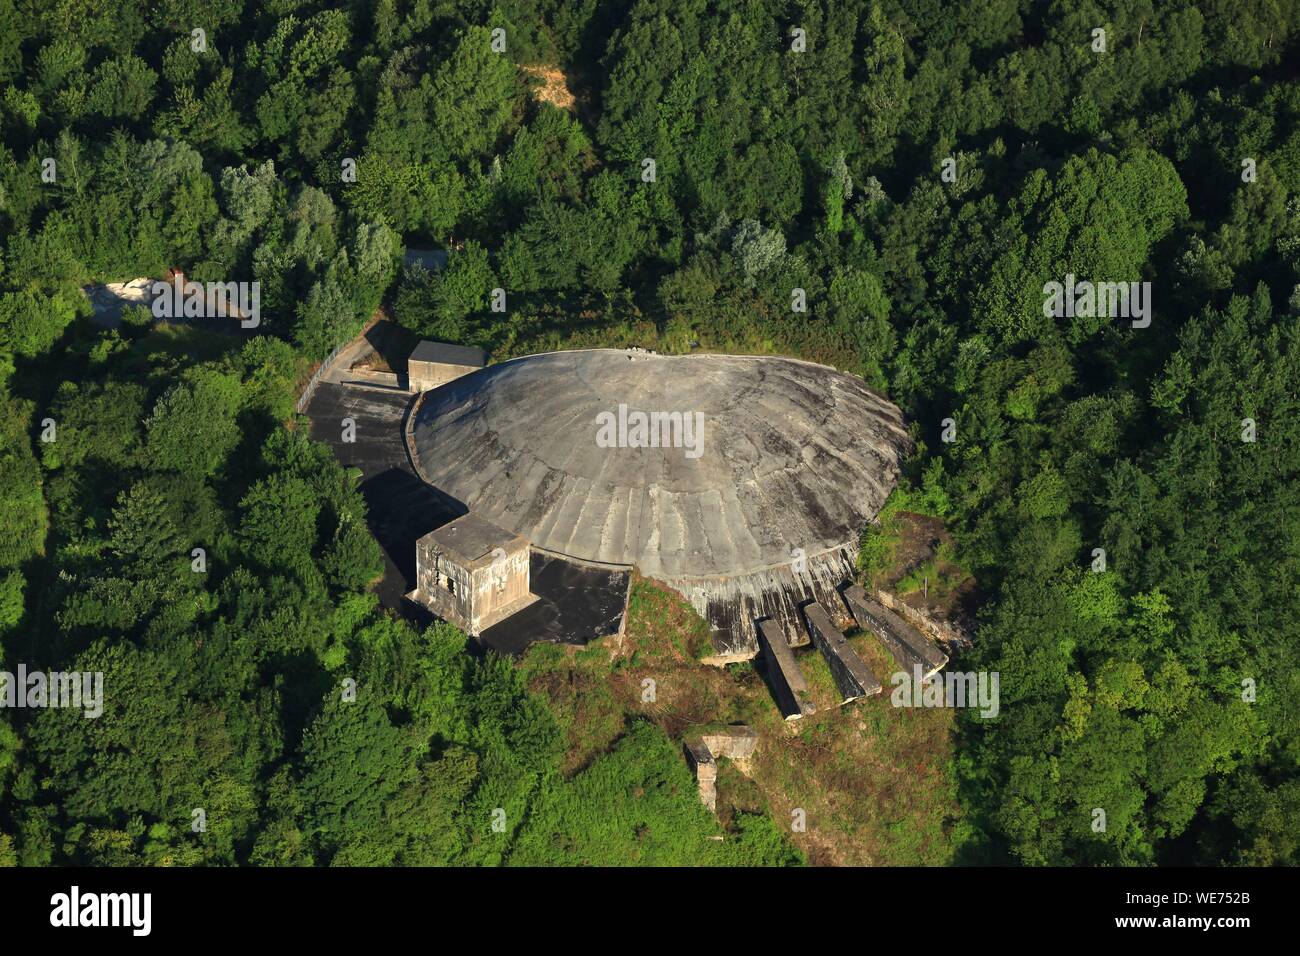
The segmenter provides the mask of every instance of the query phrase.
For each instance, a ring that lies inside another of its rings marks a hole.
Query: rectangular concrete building
[[[406,597],[426,607],[434,614],[475,636],[538,599],[530,590],[530,550],[527,540],[471,512],[423,536],[416,544],[416,590]]]
[[[419,392],[433,389],[486,366],[488,359],[487,353],[481,348],[429,341],[420,341],[408,359],[408,388],[412,391]]]

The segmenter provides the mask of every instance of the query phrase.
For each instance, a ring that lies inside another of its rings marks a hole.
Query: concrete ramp
[[[815,707],[808,698],[807,685],[781,628],[769,619],[758,623],[759,642],[767,664],[768,675],[777,704],[786,720],[795,720],[815,712]]]
[[[919,666],[924,680],[938,672],[948,661],[948,656],[918,630],[893,612],[868,596],[861,586],[853,585],[843,590],[843,598],[860,626],[872,630],[894,657],[899,666],[910,674]]]
[[[880,693],[882,687],[880,682],[849,644],[842,633],[833,623],[825,607],[816,601],[803,608],[803,614],[813,643],[821,653],[827,663],[845,703],[863,697]]]

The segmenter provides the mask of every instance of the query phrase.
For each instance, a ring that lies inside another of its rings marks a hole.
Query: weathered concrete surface
[[[815,712],[815,708],[809,699],[806,681],[781,630],[771,622],[765,620],[758,624],[759,641],[767,663],[767,675],[777,705],[786,720],[798,719]]]
[[[744,725],[734,725],[697,736],[688,737],[683,743],[689,765],[696,777],[701,800],[710,811],[716,813],[717,794],[716,783],[718,772],[715,757],[722,757],[739,762],[742,770],[757,748],[758,735],[751,727]]]
[[[480,514],[549,551],[608,564],[635,565],[644,575],[663,580],[728,577],[791,564],[797,549],[810,556],[855,542],[859,529],[876,514],[894,484],[908,443],[899,409],[872,393],[861,380],[827,367],[784,358],[713,355],[669,356],[618,350],[583,350],[529,356],[479,370],[431,392],[417,413],[413,441],[423,471],[434,485]],[[617,416],[620,404],[630,411],[702,414],[705,429],[698,447],[601,447],[597,442],[602,412]]]
[[[519,656],[532,644],[540,641],[582,645],[595,638],[622,632],[630,582],[630,572],[587,568],[567,560],[532,550],[530,561],[530,589],[540,599],[489,628],[479,636],[480,644],[503,655]]]
[[[853,570],[853,552],[847,546],[804,558],[797,569],[792,563],[757,572],[727,577],[670,580],[666,583],[683,594],[709,624],[715,652],[706,662],[722,664],[751,659],[759,652],[755,621],[768,617],[783,632],[789,646],[804,646],[810,642],[798,607],[809,600],[821,601],[825,606],[841,608],[837,587]],[[843,627],[853,620],[842,610]]]
[[[684,746],[688,761],[696,777],[701,800],[711,812],[716,812],[716,788],[717,766],[710,748],[701,741],[687,741]]]
[[[845,703],[861,697],[879,694],[883,686],[849,644],[842,633],[833,623],[827,611],[821,604],[815,602],[806,606],[803,611],[813,643],[826,661]]]
[[[759,650],[754,618],[771,616],[792,644],[806,643],[797,605],[810,598],[834,607],[833,589],[849,571],[860,528],[875,516],[893,486],[909,444],[899,409],[870,391],[861,380],[827,367],[786,358],[714,355],[664,356],[633,350],[581,350],[524,357],[477,371],[431,391],[413,415],[410,442],[419,473],[448,496],[551,553],[612,566],[634,567],[682,593],[710,623],[718,662],[753,658]],[[669,434],[653,431],[656,447],[601,447],[601,416],[620,418],[620,405],[626,413],[665,413],[704,423],[698,445],[679,429],[675,448]]]
[[[910,624],[866,594],[860,586],[854,585],[844,589],[843,597],[860,625],[876,634],[893,656],[900,667],[909,674],[919,665],[925,680],[947,664],[948,656]]]
[[[384,555],[385,571],[377,590],[381,603],[423,624],[432,619],[428,612],[403,598],[417,587],[416,545],[419,538],[464,513],[418,477],[408,458],[403,435],[403,418],[415,397],[407,393],[382,391],[322,381],[307,408],[313,438],[327,443],[343,466],[356,467],[362,474],[360,489],[367,505],[367,522]],[[595,637],[618,632],[622,626],[630,577],[628,572],[591,570],[535,551],[530,554],[530,588],[540,599],[479,635],[480,646],[515,657],[536,641],[582,644]],[[356,422],[355,442],[342,442],[342,420],[348,416]]]
[[[750,759],[756,751],[759,739],[757,732],[747,725],[735,725],[701,734],[700,739],[713,755],[737,761],[745,761]]]

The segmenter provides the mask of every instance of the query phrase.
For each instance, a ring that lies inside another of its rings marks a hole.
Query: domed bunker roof
[[[861,527],[875,516],[895,482],[908,441],[899,409],[870,391],[861,380],[828,367],[785,358],[718,355],[663,356],[639,351],[585,350],[534,355],[479,370],[425,394],[412,424],[412,451],[424,479],[484,517],[527,538],[536,547],[587,561],[636,566],[644,575],[666,579],[730,577],[792,563],[800,549],[807,556],[853,544]],[[666,430],[651,429],[655,436],[675,433],[680,447],[638,447],[637,413],[681,413]]]

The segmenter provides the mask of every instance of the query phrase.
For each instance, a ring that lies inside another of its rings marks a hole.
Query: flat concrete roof
[[[431,540],[440,551],[458,560],[462,565],[469,567],[489,556],[496,549],[515,550],[527,546],[527,542],[517,533],[507,530],[472,512],[460,517],[424,536],[423,540]]]
[[[487,364],[488,354],[481,348],[425,340],[420,342],[410,354],[408,361],[419,361],[481,368]]]

